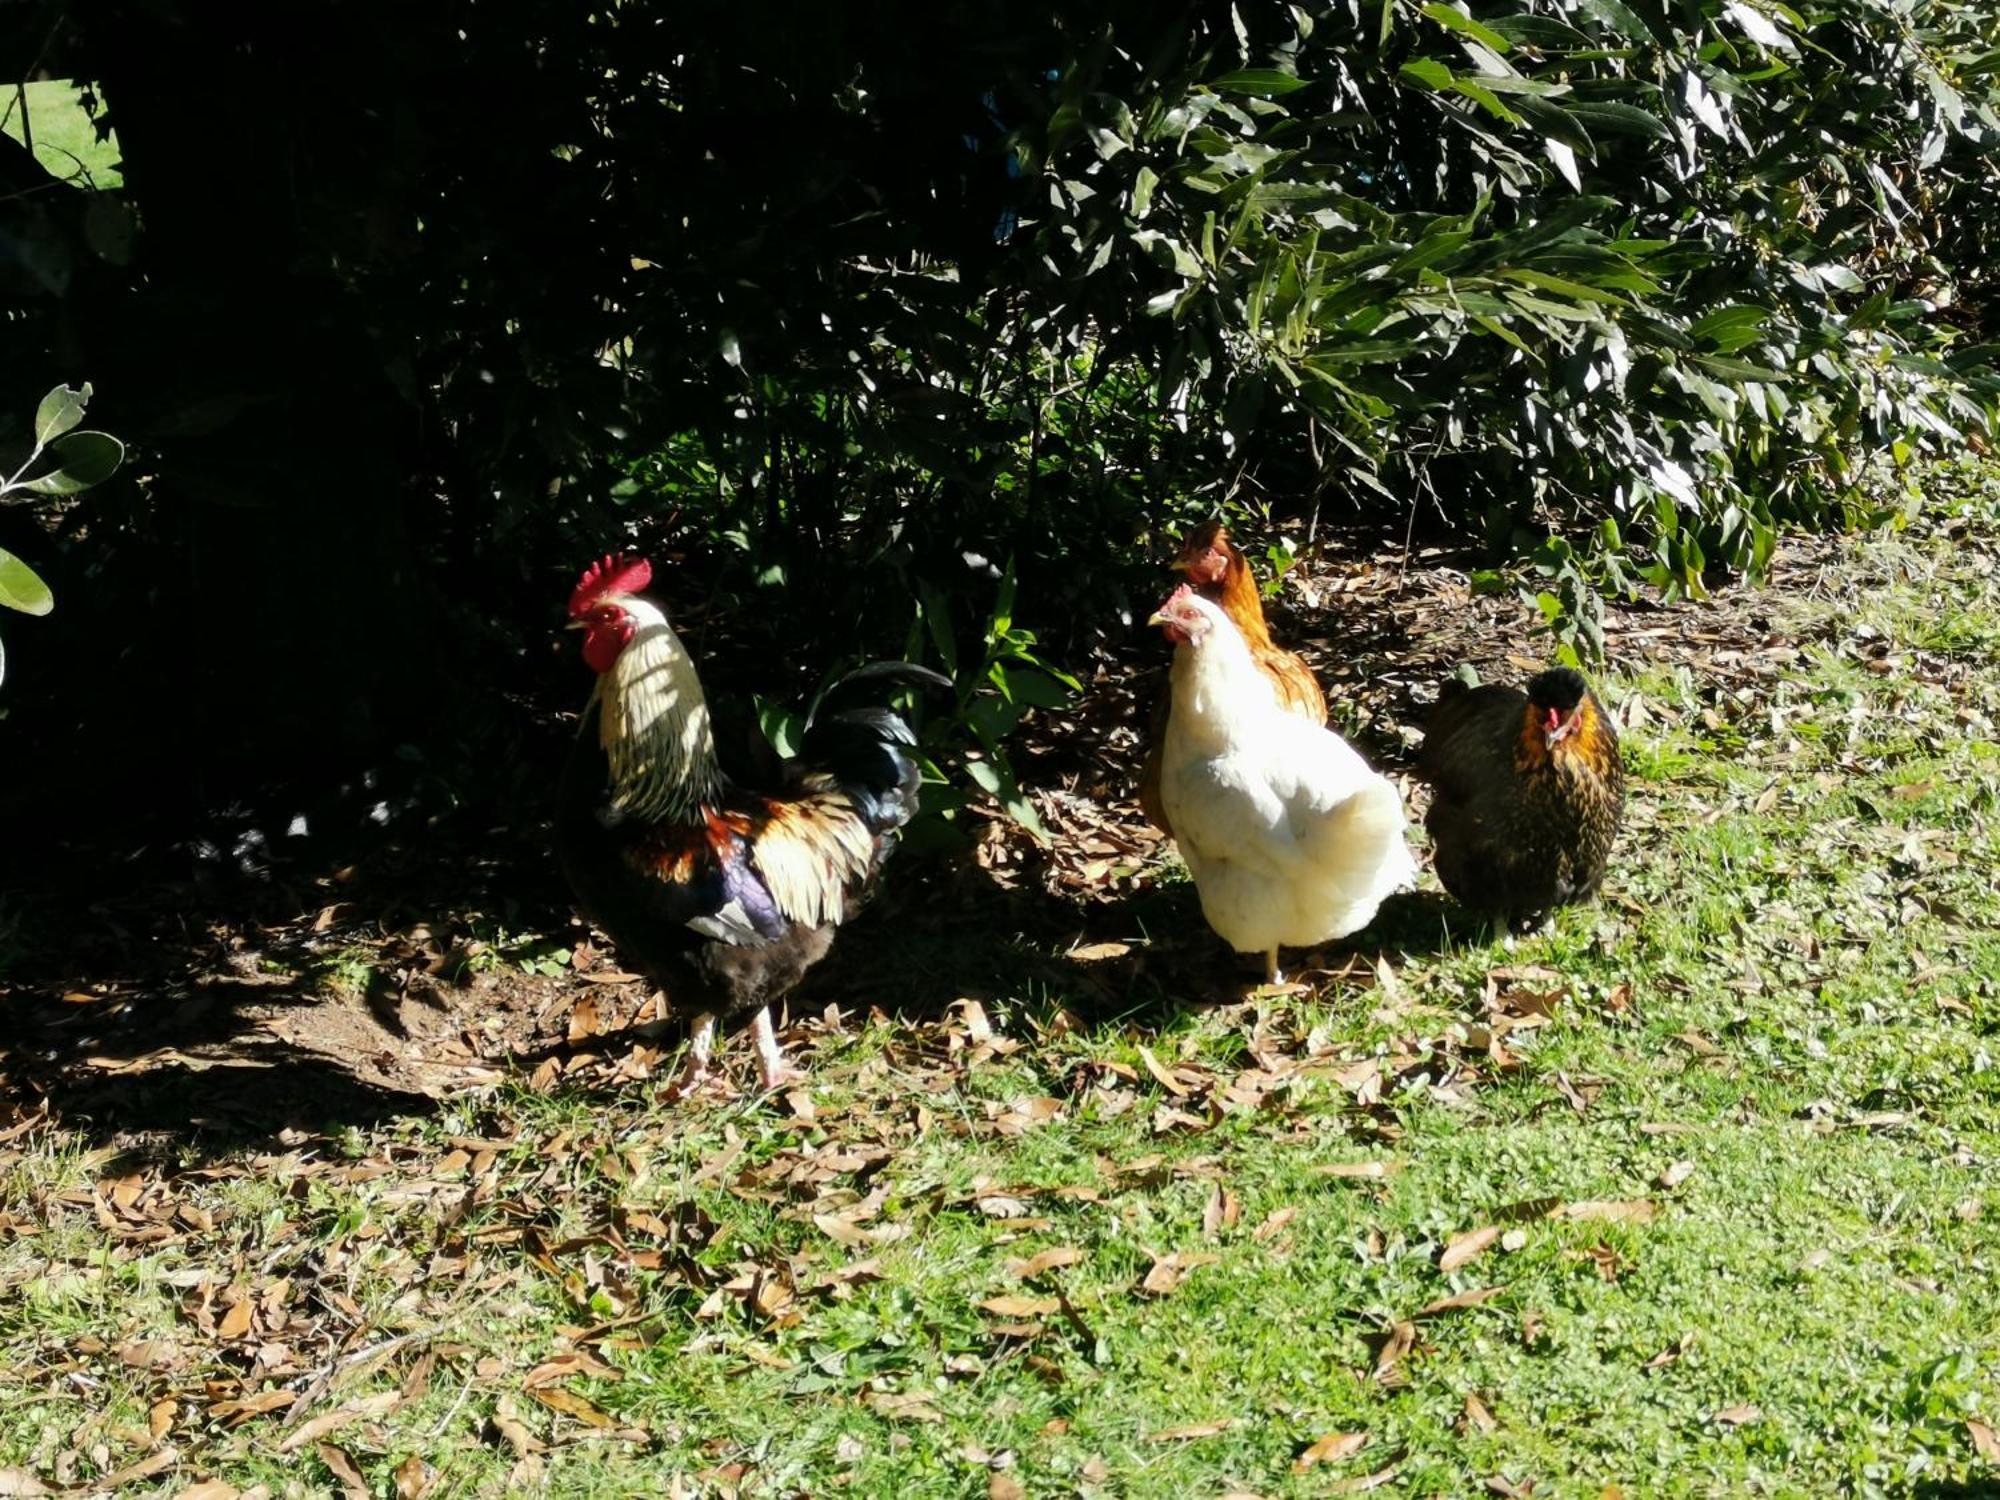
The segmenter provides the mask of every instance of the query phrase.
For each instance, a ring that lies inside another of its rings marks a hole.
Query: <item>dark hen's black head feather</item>
[[[1581,674],[1572,668],[1558,667],[1541,672],[1527,682],[1526,688],[1530,702],[1539,707],[1551,707],[1567,713],[1575,709],[1587,692],[1587,686]]]

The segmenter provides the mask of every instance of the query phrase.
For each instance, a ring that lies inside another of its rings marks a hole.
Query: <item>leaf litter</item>
[[[92,1071],[126,1081],[214,1079],[304,1053],[373,1088],[414,1120],[435,1099],[478,1119],[450,1135],[397,1123],[326,1136],[299,1129],[193,1163],[156,1150],[102,1163],[0,1216],[0,1246],[94,1235],[119,1265],[154,1256],[176,1281],[167,1320],[67,1351],[68,1374],[138,1390],[154,1452],[95,1469],[80,1445],[0,1473],[0,1495],[165,1472],[206,1473],[229,1443],[268,1442],[317,1458],[345,1492],[423,1494],[433,1477],[411,1448],[377,1441],[448,1390],[497,1390],[458,1408],[523,1484],[542,1483],[567,1446],[598,1436],[643,1449],[678,1442],[621,1416],[623,1367],[661,1333],[660,1287],[719,1353],[773,1372],[816,1368],[803,1341],[829,1310],[900,1274],[897,1260],[940,1214],[982,1223],[1019,1290],[972,1298],[980,1319],[1020,1326],[991,1347],[1018,1350],[1055,1338],[1088,1357],[1099,1298],[1135,1296],[1168,1308],[1229,1271],[1222,1256],[1275,1257],[1321,1221],[1312,1186],[1275,1205],[1220,1161],[1192,1167],[1225,1122],[1343,1158],[1303,1169],[1348,1205],[1380,1203],[1405,1168],[1392,1101],[1406,1090],[1476,1116],[1480,1090],[1565,1026],[1630,1024],[1650,1001],[1625,984],[1586,993],[1558,966],[1495,965],[1475,993],[1442,993],[1420,967],[1336,953],[1301,970],[1334,996],[1370,996],[1393,1036],[1362,1050],[1322,1023],[1294,1025],[1301,985],[1258,997],[1243,1019],[1248,1055],[1227,1063],[1149,1038],[1118,1045],[1078,1013],[1167,963],[1199,985],[1230,975],[1202,929],[1150,939],[1118,926],[1116,903],[1145,887],[1161,844],[1122,801],[1086,781],[1041,808],[1057,838],[1044,850],[992,841],[1011,891],[1060,897],[1070,934],[1044,951],[1073,961],[1071,1008],[1025,1016],[1002,990],[965,993],[937,1019],[885,1023],[865,994],[878,976],[863,959],[789,1019],[787,1042],[836,1061],[756,1116],[723,1091],[716,1106],[651,1110],[648,1089],[675,1032],[656,995],[558,919],[547,934],[573,951],[553,972],[525,971],[455,916],[390,920],[351,879],[295,917],[212,931],[180,972],[140,980],[119,969],[124,950],[79,959],[47,998],[0,980],[33,1013],[0,1059],[0,1153],[68,1139],[74,1129],[45,1086]],[[999,1175],[966,1193],[928,1187],[913,1158],[944,1140],[1005,1152],[1092,1121],[1130,1120],[1157,1149],[1077,1168],[1065,1190]],[[62,1076],[24,1070],[27,1045],[67,1015],[133,1016],[150,988],[185,1006],[225,992],[255,1032],[215,1049],[162,1039],[137,1018],[131,1043],[66,1054]],[[1436,1253],[1445,1274],[1526,1245],[1525,1222],[1644,1228],[1663,1212],[1652,1199],[1608,1197],[1484,1210]],[[1767,693],[1785,667],[1781,650],[1715,616],[1672,613],[1629,621],[1627,638],[1662,656],[1693,648],[1707,670]],[[1493,653],[1505,635],[1483,603],[1462,622],[1432,609],[1422,651],[1366,683],[1342,665],[1378,727],[1398,717],[1385,700],[1458,658],[1513,671]],[[1197,1183],[1185,1231],[1213,1249],[1148,1253],[1114,1290],[1100,1285],[1118,1264],[1071,1214],[1123,1212]],[[1417,1324],[1499,1298],[1506,1288],[1479,1285],[1389,1319],[1363,1375],[1389,1390],[1422,1373]],[[566,1332],[531,1352],[478,1334],[523,1286],[560,1304]],[[387,988],[301,1000],[295,971],[345,944]],[[904,1430],[946,1422],[946,1398],[923,1389],[849,1388],[849,1398]],[[520,1057],[542,1101],[595,1096],[607,1107],[566,1127],[494,1092]],[[796,1227],[797,1238],[749,1245],[699,1205],[709,1194]],[[1922,1115],[1898,1107],[1840,1107],[1811,1126],[1880,1133],[1910,1129]],[[1677,1046],[1697,1067],[1734,1063],[1735,1039],[1720,1025],[1684,1032]],[[1556,1071],[1550,1095],[1580,1117],[1605,1109],[1604,1081]],[[1147,1432],[1162,1445],[1239,1433],[1247,1416]],[[1077,1082],[1035,1062],[1087,1042],[1100,1054]],[[739,1485],[755,1470],[737,1456],[711,1453],[700,1467]],[[1881,798],[1884,808],[1921,805],[1923,779],[1902,776]],[[1392,1484],[1401,1455],[1334,1488],[1337,1493]],[[1296,1452],[1327,1464],[1352,1455],[1338,1431]],[[1483,1434],[1497,1428],[1484,1398],[1465,1393],[1463,1422]],[[1663,1194],[1687,1186],[1691,1163],[1654,1161]],[[888,1044],[856,1064],[842,1058],[863,1028]],[[270,1185],[271,1205],[253,1216],[235,1200],[252,1183]],[[1992,1429],[1968,1418],[1966,1446],[1989,1461]],[[1713,1412],[1716,1425],[1747,1425],[1762,1415],[1746,1404]],[[227,1120],[239,1101],[224,1087],[206,1117]],[[1539,1314],[1524,1312],[1523,1340],[1547,1343]],[[1659,815],[1640,800],[1633,833],[1644,837]],[[1749,708],[1719,704],[1715,722],[1734,725]],[[683,1128],[705,1142],[697,1152],[670,1144]],[[664,1148],[681,1177],[654,1182]],[[1027,1249],[1051,1231],[1077,1243]]]

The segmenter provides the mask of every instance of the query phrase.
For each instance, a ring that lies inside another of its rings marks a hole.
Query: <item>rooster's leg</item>
[[[790,1066],[777,1040],[768,1008],[760,1008],[753,1018],[751,1028],[758,1052],[763,1086],[767,1090],[803,1081],[806,1075]]]
[[[1268,986],[1282,982],[1282,975],[1279,969],[1279,950],[1275,946],[1266,951],[1264,956],[1265,982]]]
[[[669,1099],[681,1099],[691,1094],[711,1077],[713,1049],[718,1017],[713,1013],[703,1013],[695,1017],[690,1032],[688,1059],[681,1074],[666,1092]]]

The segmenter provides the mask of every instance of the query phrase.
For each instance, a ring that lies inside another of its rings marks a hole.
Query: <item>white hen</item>
[[[1280,946],[1310,946],[1345,936],[1367,925],[1384,897],[1414,880],[1417,870],[1406,840],[1401,794],[1338,735],[1281,708],[1240,632],[1217,605],[1183,587],[1152,618],[1177,645],[1172,668],[1171,710],[1162,754],[1161,798],[1211,927],[1239,952],[1264,954],[1267,980],[1275,980]]]

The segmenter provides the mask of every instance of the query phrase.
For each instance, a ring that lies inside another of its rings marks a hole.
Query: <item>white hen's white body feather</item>
[[[1172,702],[1162,761],[1161,798],[1211,927],[1239,952],[1268,954],[1282,946],[1309,946],[1345,936],[1369,924],[1383,898],[1413,881],[1418,870],[1408,845],[1401,794],[1338,735],[1283,709],[1238,630],[1214,604],[1197,600],[1212,621],[1199,645],[1177,645],[1172,672]]]

